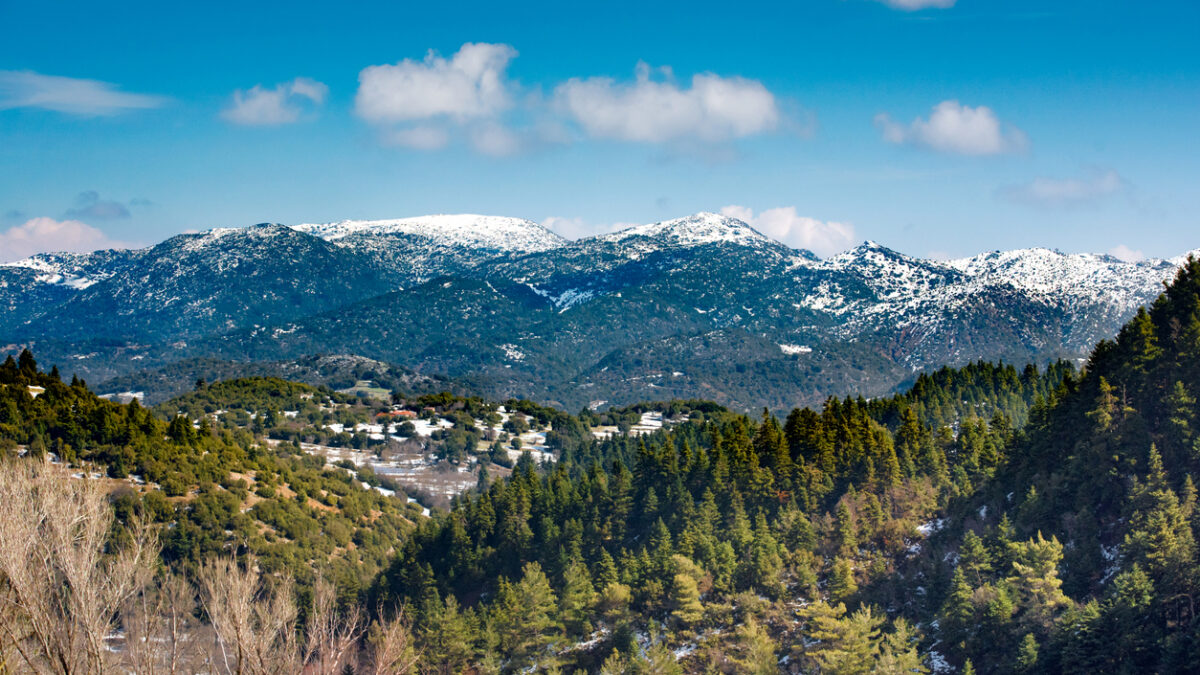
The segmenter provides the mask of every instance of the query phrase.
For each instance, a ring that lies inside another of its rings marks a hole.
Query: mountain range
[[[1163,289],[1185,257],[1125,262],[1109,256],[1026,249],[948,261],[920,260],[869,241],[827,260],[772,240],[738,219],[703,213],[570,242],[531,220],[486,216],[458,215],[287,226],[268,224],[179,235],[145,249],[42,255],[0,266],[0,342],[9,352],[25,345],[98,386],[142,389],[152,401],[174,394],[193,377],[210,377],[228,362],[284,363],[322,354],[352,355],[403,366],[406,372],[452,379],[487,396],[533,398],[573,409],[669,398],[706,398],[740,409],[785,409],[844,394],[880,395],[893,391],[923,370],[981,359],[1022,363],[1081,357]]]

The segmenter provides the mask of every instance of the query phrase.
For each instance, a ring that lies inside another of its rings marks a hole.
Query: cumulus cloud
[[[130,212],[126,205],[116,201],[102,199],[97,191],[86,191],[79,194],[74,207],[66,211],[64,215],[68,220],[89,219],[107,219],[126,218],[130,217]]]
[[[366,120],[377,123],[409,122],[439,117],[445,117],[462,120],[491,116],[511,106],[511,98],[505,72],[509,63],[517,54],[514,48],[506,44],[466,43],[449,60],[430,51],[422,62],[408,59],[395,64],[370,66],[361,71],[355,104],[357,113]]]
[[[1109,255],[1126,262],[1138,262],[1146,259],[1143,251],[1133,249],[1123,244],[1115,247],[1109,251]]]
[[[466,43],[449,59],[431,51],[422,60],[406,59],[394,64],[368,66],[361,71],[354,107],[358,116],[377,127],[384,143],[423,150],[438,149],[459,141],[478,153],[494,156],[510,156],[534,147],[566,143],[581,136],[646,143],[718,143],[775,130],[786,122],[774,95],[759,81],[708,74],[695,75],[687,85],[677,83],[668,67],[655,70],[640,62],[633,82],[620,82],[608,77],[573,78],[554,87],[548,96],[538,89],[524,89],[508,78],[507,71],[518,51],[506,44]]]
[[[123,92],[114,84],[102,81],[47,75],[29,71],[0,71],[0,110],[18,108],[38,108],[82,116],[110,116],[137,109],[157,108],[165,104],[167,99],[160,96]]]
[[[325,84],[309,78],[299,77],[289,82],[281,83],[272,88],[267,88],[257,85],[248,90],[238,90],[234,92],[232,102],[220,115],[228,121],[237,124],[251,126],[270,126],[288,124],[298,121],[305,110],[306,105],[319,106],[323,103],[328,93],[328,88]]]
[[[407,59],[395,64],[370,66],[360,72],[355,104],[357,115],[379,127],[384,143],[420,150],[435,150],[445,147],[457,138],[462,138],[470,148],[479,153],[492,156],[515,155],[538,140],[536,130],[512,128],[504,114],[514,108],[519,88],[505,76],[508,65],[518,52],[507,44],[466,43],[448,60],[431,50],[422,61]]]
[[[105,248],[120,247],[124,245],[110,239],[102,231],[77,220],[57,220],[46,217],[37,217],[29,220],[22,224],[0,232],[0,261],[12,261],[22,259],[39,252],[85,252]]]
[[[1106,198],[1128,190],[1128,183],[1114,170],[1092,169],[1087,175],[1077,178],[1059,178],[1039,177],[1028,183],[1006,187],[1000,190],[1000,195],[1010,201],[1034,207],[1049,208],[1071,208],[1092,205]]]
[[[893,8],[905,11],[915,11],[930,8],[949,8],[955,5],[956,0],[876,0]]]
[[[780,207],[765,210],[757,214],[748,206],[730,205],[720,209],[722,215],[739,219],[766,235],[795,248],[809,250],[821,256],[827,256],[846,250],[856,240],[854,228],[850,224],[831,221],[822,221],[812,218],[798,215],[795,207]]]
[[[556,104],[589,136],[627,141],[658,143],[687,139],[719,142],[772,131],[780,125],[781,115],[775,96],[759,81],[704,73],[693,76],[690,87],[681,87],[666,68],[657,70],[663,79],[654,80],[652,68],[639,62],[634,83],[620,83],[608,77],[572,78],[555,89]]]
[[[907,125],[895,122],[885,112],[875,116],[875,123],[882,131],[885,140],[892,143],[915,145],[946,153],[981,156],[1020,152],[1027,150],[1029,143],[1026,134],[1012,125],[1002,123],[988,106],[969,107],[954,100],[947,100],[935,105],[928,119],[917,118]]]

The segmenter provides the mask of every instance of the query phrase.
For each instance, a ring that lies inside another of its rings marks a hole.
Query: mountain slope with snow
[[[218,229],[178,236],[143,250],[38,256],[0,267],[0,341],[35,345],[50,358],[68,359],[84,375],[120,375],[185,359],[292,359],[316,353],[352,352],[438,375],[468,379],[495,396],[535,396],[567,407],[676,396],[701,396],[746,409],[766,405],[780,409],[846,393],[885,394],[919,370],[979,359],[1023,362],[1082,357],[1095,341],[1110,336],[1140,305],[1151,301],[1184,258],[1127,263],[1108,256],[1025,249],[948,261],[922,260],[870,241],[826,260],[770,239],[740,220],[710,212],[568,242],[539,224],[522,219],[467,215]]]

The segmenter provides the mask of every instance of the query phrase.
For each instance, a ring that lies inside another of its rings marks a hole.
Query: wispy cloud
[[[328,87],[320,82],[309,78],[299,77],[291,81],[278,84],[272,88],[267,88],[257,85],[248,90],[238,90],[234,92],[232,103],[220,113],[225,120],[236,124],[250,126],[274,126],[293,123],[300,119],[307,106],[320,106],[324,101],[328,93]]]
[[[893,8],[905,11],[915,11],[932,8],[949,8],[955,6],[956,0],[876,0]]]
[[[875,123],[882,131],[884,139],[891,143],[913,145],[945,153],[980,156],[1022,152],[1029,147],[1028,138],[1024,132],[1014,126],[1002,123],[993,111],[987,106],[970,107],[953,100],[946,100],[934,106],[928,119],[917,118],[907,125],[895,122],[887,113],[881,113],[875,117]]]
[[[123,92],[116,85],[102,81],[47,75],[29,71],[0,71],[0,110],[19,108],[36,108],[82,116],[110,116],[134,110],[162,107],[168,99],[161,96]]]
[[[75,206],[65,212],[64,216],[68,219],[74,220],[83,219],[108,219],[127,218],[131,215],[127,206],[120,202],[102,199],[97,191],[85,191],[76,198]]]
[[[1012,202],[1032,207],[1058,209],[1072,208],[1095,205],[1106,198],[1128,191],[1129,183],[1114,170],[1091,169],[1083,177],[1063,178],[1039,177],[1027,183],[1005,187],[999,190],[999,195]]]
[[[86,252],[100,249],[125,247],[127,245],[111,239],[100,230],[77,220],[57,220],[47,217],[37,217],[29,220],[22,224],[0,232],[0,260],[5,262],[19,260],[41,252]]]
[[[688,87],[678,84],[669,68],[651,69],[646,63],[638,63],[634,82],[620,83],[609,77],[572,78],[555,89],[555,102],[588,136],[634,142],[660,143],[689,139],[711,142],[722,142],[775,130],[780,125],[781,115],[776,98],[761,82],[737,77],[723,77],[707,73],[693,76]]]
[[[768,236],[795,248],[809,250],[821,256],[828,256],[846,250],[855,240],[855,230],[851,224],[831,221],[823,221],[799,215],[793,206],[768,209],[756,214],[750,207],[731,205],[721,208],[721,214],[741,220]]]

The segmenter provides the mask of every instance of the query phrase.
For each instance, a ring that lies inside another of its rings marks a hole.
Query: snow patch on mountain
[[[1048,304],[1094,303],[1100,299],[1122,312],[1129,311],[1146,302],[1147,289],[1157,289],[1157,283],[1172,278],[1182,261],[1152,259],[1136,262],[1125,262],[1108,255],[1086,254],[1067,254],[1043,248],[1033,248],[983,254],[976,257],[947,261],[946,265],[962,272],[978,283],[989,285],[1007,285]]]
[[[772,240],[755,230],[743,221],[711,212],[701,212],[687,217],[650,224],[636,226],[608,234],[596,236],[592,240],[612,243],[623,242],[639,237],[653,240],[673,246],[688,247],[722,243],[727,244],[752,245],[770,244]]]
[[[828,278],[814,285],[811,293],[799,301],[800,306],[834,315],[851,317],[851,324],[861,324],[873,317],[891,317],[904,326],[906,318],[918,313],[926,318],[958,308],[967,301],[990,291],[1016,292],[1046,306],[1069,311],[1101,304],[1116,314],[1127,313],[1152,299],[1187,257],[1169,260],[1154,259],[1128,263],[1107,255],[1089,254],[1070,254],[1039,248],[987,253],[969,258],[941,262],[912,258],[870,241],[823,261],[799,261],[790,269],[827,274]],[[864,288],[847,288],[846,280],[860,280]]]
[[[538,223],[523,219],[469,214],[434,215],[388,220],[348,220],[324,224],[302,224],[292,226],[295,230],[313,235],[335,243],[347,240],[358,242],[368,238],[392,235],[407,235],[423,238],[442,245],[484,249],[508,253],[528,253],[548,250],[563,245],[566,240]]]

